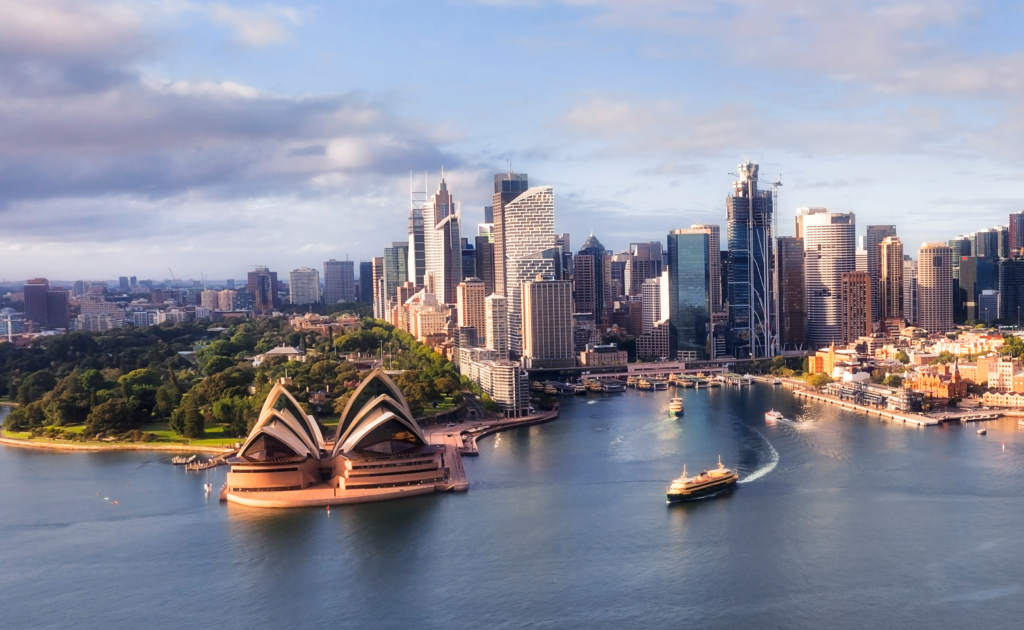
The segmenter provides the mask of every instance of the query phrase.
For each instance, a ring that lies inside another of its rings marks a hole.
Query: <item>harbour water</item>
[[[684,390],[685,414],[677,420],[666,413],[671,391],[564,398],[559,420],[484,438],[479,457],[465,460],[471,491],[326,510],[263,511],[222,504],[201,490],[207,477],[168,465],[171,455],[140,452],[70,454],[0,447],[0,604],[5,628],[176,628],[205,626],[265,628],[775,628],[1017,628],[1024,611],[1024,427],[1009,419],[987,423],[988,436],[976,436],[976,426],[927,428],[891,424],[820,403],[795,400],[788,390],[757,385],[741,389]],[[690,472],[715,465],[720,453],[725,464],[739,469],[742,482],[732,494],[691,504],[665,505],[664,490],[686,463]],[[763,413],[774,407],[788,419],[767,427]],[[223,468],[210,475],[216,489],[223,483]]]

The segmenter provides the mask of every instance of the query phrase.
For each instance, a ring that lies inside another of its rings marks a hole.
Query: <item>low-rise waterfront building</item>
[[[590,367],[596,367],[622,365],[628,364],[628,353],[624,350],[619,350],[616,344],[612,344],[594,345],[588,346],[587,350],[580,353],[580,365]]]

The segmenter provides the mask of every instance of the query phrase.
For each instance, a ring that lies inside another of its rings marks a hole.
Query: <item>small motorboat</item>
[[[773,385],[782,385],[783,383],[783,381],[779,378],[775,378],[772,382]]]
[[[773,409],[765,413],[765,418],[766,422],[774,423],[785,418],[782,413]]]
[[[987,434],[987,430],[985,428],[981,428],[976,431],[977,435],[985,435]]]

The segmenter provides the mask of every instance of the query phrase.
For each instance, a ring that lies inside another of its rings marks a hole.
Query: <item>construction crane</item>
[[[168,268],[172,281],[172,288],[177,288],[179,283],[175,277],[171,268]]]

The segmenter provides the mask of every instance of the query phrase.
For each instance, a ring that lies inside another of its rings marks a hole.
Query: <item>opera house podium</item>
[[[465,479],[452,479],[452,463],[461,456],[452,446],[428,444],[401,391],[382,370],[378,369],[365,378],[347,403],[332,440],[325,440],[316,421],[304,413],[301,406],[282,383],[276,383],[266,399],[257,421],[242,447],[227,460],[231,466],[221,498],[234,503],[255,507],[278,508],[320,506],[386,500],[440,491],[467,490]]]

